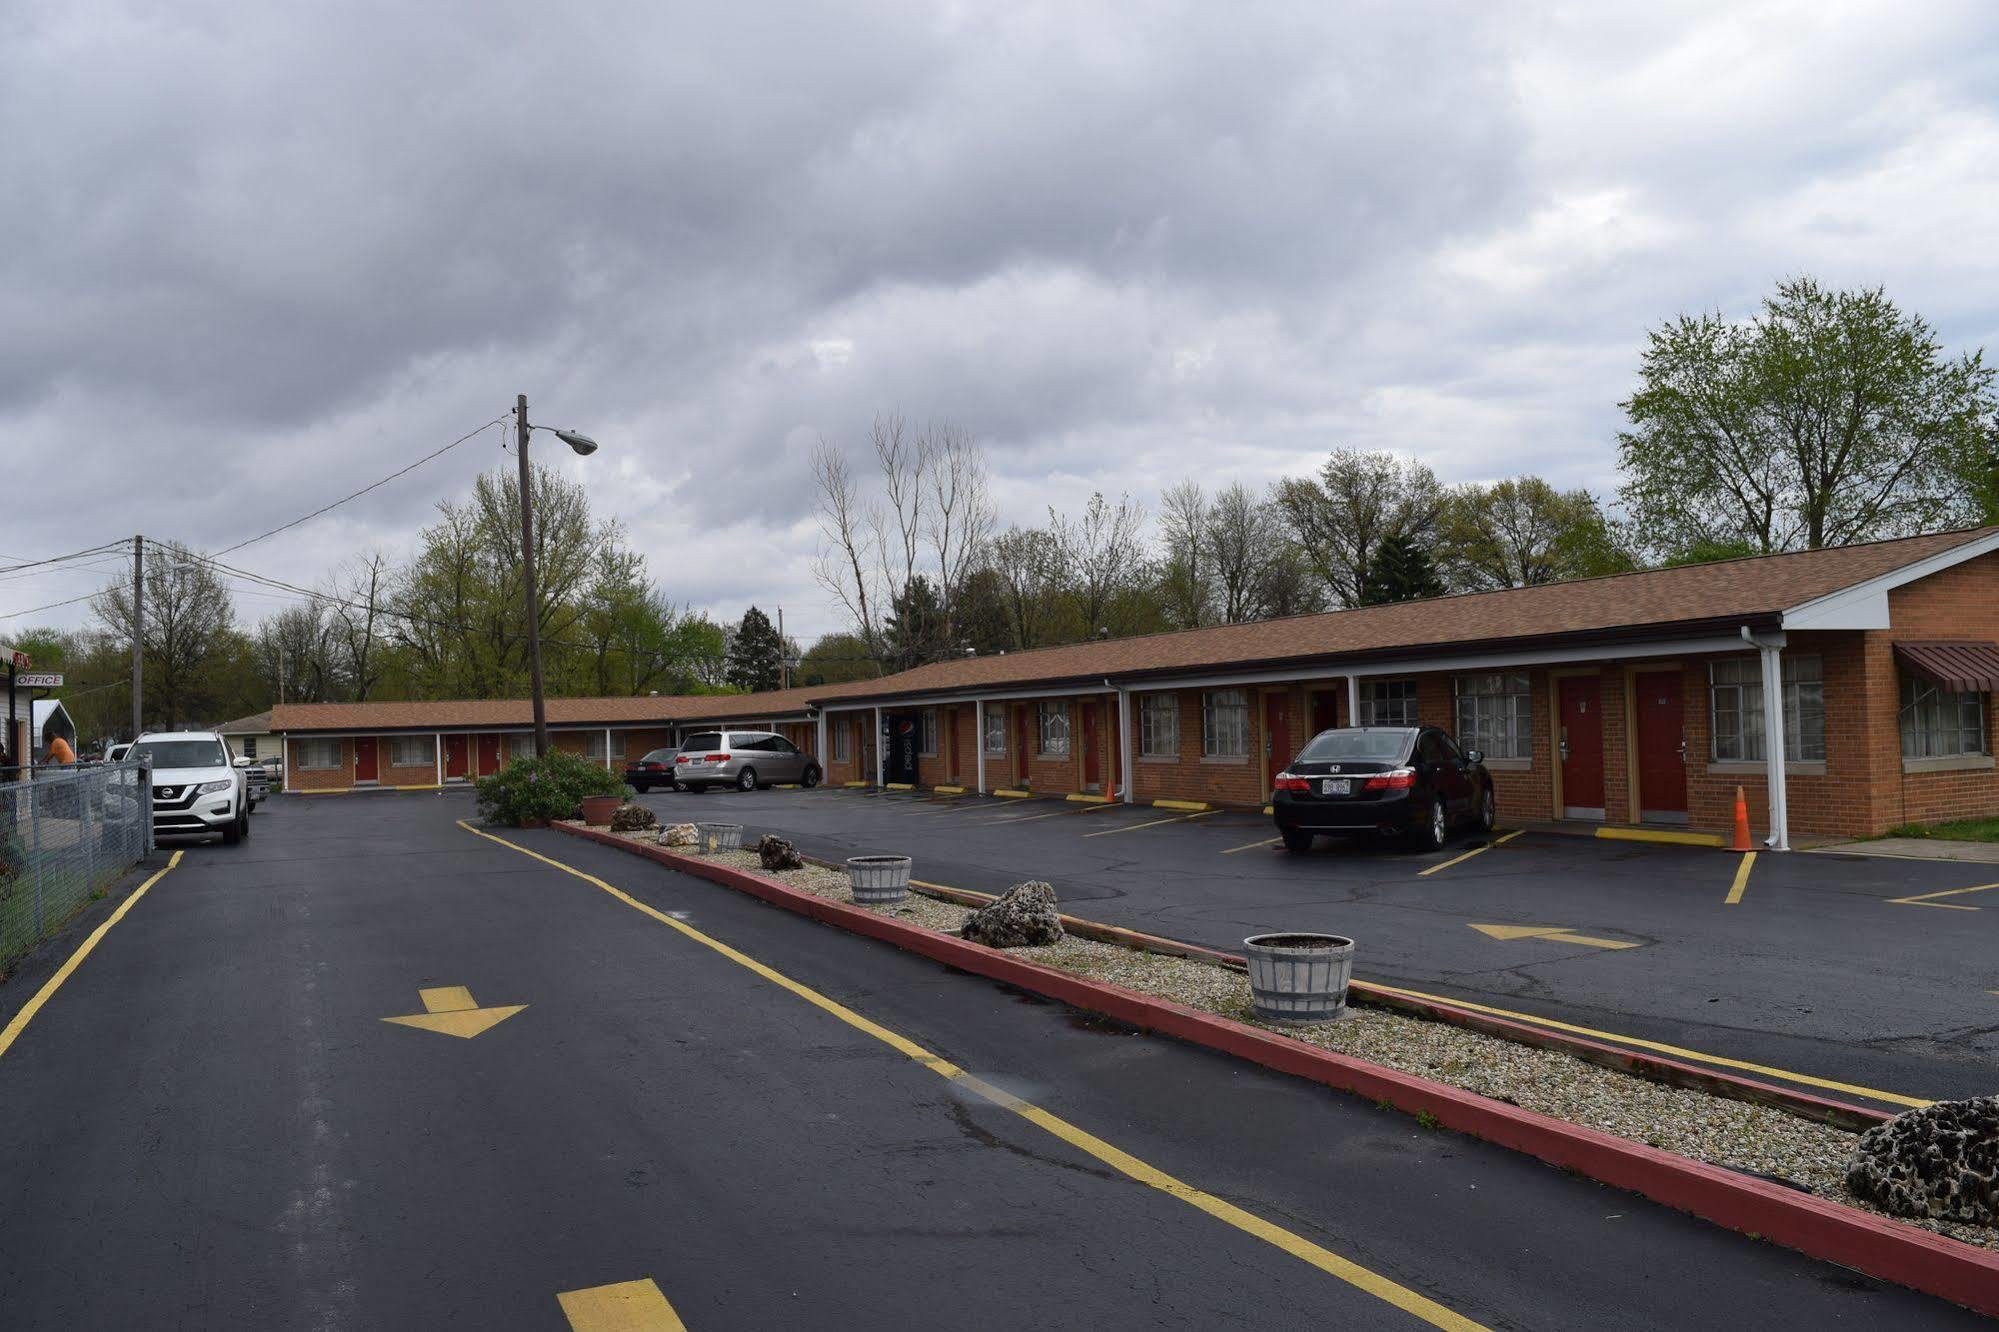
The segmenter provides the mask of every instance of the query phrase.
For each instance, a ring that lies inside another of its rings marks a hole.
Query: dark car
[[[1475,823],[1481,831],[1491,831],[1495,816],[1493,787],[1479,750],[1462,750],[1451,736],[1435,727],[1359,727],[1328,730],[1314,737],[1274,781],[1273,816],[1288,851],[1307,851],[1318,834],[1380,833],[1407,836],[1426,849],[1441,848],[1454,824]]]
[[[657,786],[669,788],[674,785],[674,764],[679,751],[678,747],[657,749],[627,763],[624,774],[625,782],[641,794]]]

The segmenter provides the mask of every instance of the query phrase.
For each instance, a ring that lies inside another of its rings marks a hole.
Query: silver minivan
[[[711,786],[727,784],[746,792],[776,784],[794,783],[808,788],[818,785],[823,772],[813,758],[780,735],[769,731],[731,730],[686,734],[674,762],[674,779],[681,788],[699,793]]]

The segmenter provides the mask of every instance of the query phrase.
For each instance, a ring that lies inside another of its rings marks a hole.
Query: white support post
[[[1785,760],[1784,709],[1780,647],[1758,644],[1761,665],[1770,831],[1765,845],[1776,851],[1788,851],[1787,777]]]
[[[1360,697],[1360,677],[1350,673],[1347,678],[1348,710],[1348,726],[1361,726]]]
[[[976,773],[976,792],[982,795],[987,792],[987,772],[984,719],[984,699],[974,699],[975,717]]]
[[[878,789],[885,785],[885,760],[886,746],[883,739],[881,709],[877,706],[873,710],[875,761],[874,785]]]
[[[1118,688],[1116,698],[1119,738],[1120,775],[1122,780],[1122,803],[1129,805],[1135,803],[1135,785],[1133,764],[1134,748],[1130,695],[1128,689]]]
[[[434,733],[436,783],[440,788],[445,784],[442,739],[441,733]]]
[[[814,759],[820,769],[823,779],[830,762],[830,753],[828,747],[828,727],[827,714],[823,711],[818,714],[815,724],[815,750]]]

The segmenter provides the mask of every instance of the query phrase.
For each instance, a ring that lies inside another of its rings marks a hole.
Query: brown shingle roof
[[[572,698],[549,698],[545,712],[550,725],[630,725],[757,721],[807,712],[812,698],[833,696],[877,682],[868,681],[857,684],[792,689],[755,694]],[[529,699],[423,700],[346,703],[280,704],[271,711],[269,730],[287,733],[322,731],[384,731],[439,728],[491,728],[524,729],[532,726],[532,707]]]
[[[271,712],[266,711],[224,723],[214,729],[219,734],[265,734],[270,732]]]
[[[1301,662],[1322,658],[1415,655],[1410,649],[1435,650],[1522,640],[1680,633],[1773,617],[1788,609],[1999,532],[1990,527],[1820,550],[1728,560],[1531,587],[1446,597],[1258,622],[1100,641],[935,663],[884,678],[848,696],[878,698],[1138,676],[1151,673]]]

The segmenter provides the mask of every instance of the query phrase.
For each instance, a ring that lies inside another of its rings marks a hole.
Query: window
[[[919,712],[918,729],[918,750],[921,755],[934,757],[938,754],[937,741],[937,713],[935,709],[924,709]]]
[[[1249,695],[1245,689],[1208,691],[1203,696],[1203,753],[1205,757],[1233,758],[1247,756],[1249,749]]]
[[[1039,736],[1039,751],[1041,755],[1051,757],[1067,757],[1070,749],[1070,726],[1066,701],[1045,701],[1038,704]]]
[[[1155,693],[1141,697],[1139,709],[1141,756],[1151,758],[1168,758],[1178,756],[1179,699],[1175,693]]]
[[[141,762],[153,769],[228,767],[232,763],[225,746],[215,740],[156,740],[135,744],[127,755],[128,761]],[[326,766],[339,767],[338,742],[325,741],[335,746],[335,759]]]
[[[588,758],[601,762],[607,758],[607,734],[601,730],[592,730],[586,733],[585,753]],[[609,735],[608,757],[615,759],[623,759],[625,752],[625,740],[622,732],[613,732]]]
[[[434,741],[427,737],[417,736],[396,736],[390,738],[389,759],[391,767],[419,767],[434,766],[436,757]]]
[[[342,765],[342,745],[340,741],[331,739],[309,739],[296,742],[297,766],[302,770],[324,771],[341,769]]]
[[[769,742],[768,747],[771,752],[787,755],[795,755],[801,752],[797,746],[782,736],[773,736]]]
[[[1531,695],[1528,675],[1523,672],[1467,675],[1456,677],[1458,727],[1456,732],[1462,746],[1481,750],[1486,757],[1525,759],[1531,757]]]
[[[1408,679],[1371,679],[1360,682],[1360,716],[1358,724],[1365,726],[1416,726],[1418,721],[1417,681]]]
[[[851,758],[851,747],[852,727],[850,723],[835,723],[830,726],[833,748],[833,759],[837,762],[848,762]]]
[[[983,752],[989,756],[1003,756],[1006,752],[1006,711],[1003,706],[986,708],[983,712]]]
[[[535,754],[533,733],[511,733],[506,738],[506,746],[507,760],[510,762],[533,758]]]
[[[1958,693],[1941,689],[1929,681],[1906,678],[1901,683],[1900,726],[1903,758],[1928,758],[1987,754],[1984,694],[1973,692]]]
[[[1714,760],[1719,761],[1764,761],[1766,754],[1761,667],[1758,657],[1736,657],[1710,663],[1710,686]],[[1822,761],[1825,757],[1825,727],[1821,657],[1814,655],[1782,656],[1785,756],[1788,761]]]
[[[245,757],[257,758],[257,740],[255,736],[246,736],[243,741],[243,753]]]

